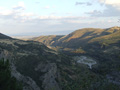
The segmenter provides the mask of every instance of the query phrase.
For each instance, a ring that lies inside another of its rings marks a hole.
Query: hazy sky
[[[41,35],[46,34],[44,35],[55,34],[66,34],[77,29],[82,28],[90,27],[97,28],[106,28],[114,26],[120,26],[120,24],[118,21],[119,18],[120,20],[120,0],[21,0],[1,0],[0,3],[0,32],[9,35]]]

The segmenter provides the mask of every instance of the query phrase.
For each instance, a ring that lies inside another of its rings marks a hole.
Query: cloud
[[[16,10],[22,9],[22,10],[26,9],[20,6],[16,6],[12,8]]]
[[[100,3],[102,3],[114,6],[118,6],[120,4],[120,0],[113,0],[115,1],[111,0],[99,0]]]
[[[79,28],[90,27],[107,27],[116,25],[115,20],[111,19],[105,19],[106,17],[104,16],[108,16],[112,15],[113,16],[118,15],[116,16],[120,15],[119,10],[117,7],[114,6],[117,4],[114,4],[114,5],[110,3],[108,4],[102,3],[104,2],[99,1],[100,4],[104,4],[106,5],[106,9],[104,11],[94,10],[90,12],[86,12],[86,14],[88,14],[94,17],[90,17],[85,15],[83,17],[81,16],[75,16],[74,11],[73,14],[71,12],[64,15],[61,15],[61,13],[57,13],[56,15],[56,12],[52,14],[46,15],[36,15],[35,13],[27,12],[26,13],[25,8],[26,8],[24,2],[20,2],[15,6],[7,10],[4,8],[0,8],[0,27],[2,32],[7,33],[29,33],[33,34],[33,32],[36,32],[38,34],[42,32],[48,32],[66,30],[74,30]],[[88,6],[92,5],[92,3],[86,2],[76,2],[76,5],[83,5]],[[43,6],[44,8],[49,9],[54,8],[53,6]],[[103,20],[105,21],[101,22],[99,22]],[[62,16],[57,16],[60,15]],[[63,33],[64,35],[64,32]]]
[[[91,6],[93,4],[89,2],[85,3],[88,5],[86,6]]]
[[[72,23],[80,23],[78,24],[82,23],[81,20],[68,20],[65,22]]]
[[[31,17],[32,16],[34,15],[31,13],[24,13],[24,10],[19,9],[21,10],[12,9],[11,11],[11,9],[7,10],[3,9],[4,10],[0,11],[0,19],[6,20],[9,21],[7,20],[12,20],[20,22],[23,22],[24,19],[24,21],[28,19],[28,21]]]
[[[120,0],[99,0],[100,3],[107,5],[109,5],[115,8],[120,10]]]
[[[92,16],[96,16],[103,17],[113,17],[120,16],[120,10],[119,10],[114,7],[110,5],[106,5],[107,9],[106,8],[103,12],[95,10],[94,9],[93,13],[88,13]]]
[[[68,22],[70,21],[66,22],[60,22],[62,23],[57,22],[54,23],[53,21],[52,23],[47,21],[49,23],[44,23],[42,20],[42,22],[37,19],[38,23],[35,24],[31,23],[24,23],[26,24],[20,23],[12,24],[12,22],[9,26],[7,22],[4,26],[4,28],[1,29],[4,29],[0,31],[3,33],[10,34],[14,35],[12,34],[16,35],[14,34],[21,35],[19,34],[24,35],[34,35],[32,34],[36,35],[47,34],[45,35],[53,34],[53,32],[57,32],[54,34],[59,34],[59,30],[60,32],[62,29],[62,33],[60,34],[65,34],[65,32],[68,33],[65,31],[69,30],[67,31],[71,30],[73,31],[78,29],[81,28],[86,28],[84,27],[88,28],[86,27],[90,28],[88,27],[101,28],[106,28],[111,26],[111,27],[116,25],[116,23],[107,21],[100,23],[102,22],[96,22],[98,21],[94,22],[90,23],[91,22],[81,22],[83,21],[79,22],[81,21],[75,22],[74,21]],[[7,27],[6,29],[5,27],[6,25]]]
[[[75,16],[57,16],[51,15],[48,15],[44,16],[38,16],[38,19],[45,20],[72,20],[85,19],[87,17]]]
[[[93,16],[97,16],[101,14],[102,14],[102,12],[97,10],[94,10],[90,12],[85,12],[85,14],[89,14]]]
[[[33,13],[29,12],[26,13],[25,11],[25,7],[24,2],[19,2],[18,5],[12,7],[12,9],[7,9],[7,10],[4,8],[0,8],[3,10],[0,10],[0,19],[9,20],[13,20],[17,22],[23,22],[31,20],[34,16],[35,17],[37,16]]]
[[[101,17],[119,17],[120,15],[120,0],[99,0],[100,5],[101,4],[104,4],[106,8],[102,11],[96,10],[94,10],[90,12],[85,12],[85,14],[88,14],[92,16]]]
[[[23,36],[23,33],[29,33],[27,34],[32,35],[34,33],[38,35],[44,32],[45,34],[49,34],[56,31],[57,33],[58,35],[59,33],[57,31],[66,30],[64,31],[69,30],[75,30],[79,28],[90,27],[109,27],[111,25],[115,25],[116,23],[109,21],[111,20],[104,22],[103,21],[101,25],[100,21],[99,23],[96,18],[90,17],[73,16],[56,16],[52,15],[42,16],[37,16],[33,13],[27,13],[23,12],[23,11],[16,14],[16,12],[12,11],[14,12],[7,14],[9,15],[1,15],[4,16],[3,21],[5,21],[5,24],[0,26],[4,30],[0,30],[2,33],[13,34],[18,34],[22,33]],[[11,18],[9,19],[9,21],[7,17]],[[94,21],[95,19],[96,21],[96,22]],[[65,32],[61,33],[64,34],[64,33]]]
[[[26,17],[27,16],[28,17],[36,15],[33,13],[21,13],[20,16],[25,16]]]
[[[89,2],[76,2],[75,6],[76,5],[84,5],[91,6],[93,4]]]
[[[8,15],[12,14],[12,11],[8,10],[4,11],[2,11],[1,10],[0,15]]]
[[[52,25],[55,24],[53,25],[57,24],[61,24],[61,22],[69,22],[74,23],[78,23],[80,22],[76,20],[82,20],[86,18],[87,17],[73,16],[63,16],[49,15],[42,15],[44,16],[33,14],[35,13],[27,12],[27,14],[24,10],[18,9],[19,10],[14,9],[10,10],[12,9],[8,10],[5,10],[5,9],[2,11],[0,11],[0,19],[7,20],[12,20],[18,23],[35,23],[33,24],[37,23],[42,22],[42,23],[51,25],[52,23]]]
[[[21,10],[19,9],[23,10],[25,9],[25,7],[24,2],[18,2],[18,5],[14,6],[13,9],[16,10]]]

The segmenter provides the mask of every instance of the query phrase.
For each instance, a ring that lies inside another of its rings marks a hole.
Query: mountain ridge
[[[72,48],[72,43],[74,43],[73,47],[75,47],[75,43],[76,44],[78,43],[81,45],[86,45],[84,44],[83,43],[84,43],[88,44],[89,43],[96,42],[96,41],[100,42],[100,38],[101,39],[107,40],[109,38],[114,38],[118,37],[119,40],[120,28],[120,27],[114,26],[116,27],[107,28],[107,29],[91,28],[86,28],[77,30],[69,34],[56,39],[57,40],[55,40],[49,37],[52,37],[50,36],[43,36],[41,37],[45,39],[43,40],[37,40],[38,37],[37,36],[35,40],[34,38],[33,40],[41,42],[45,44],[45,45],[58,46],[67,47]],[[47,41],[49,41],[49,38],[51,42],[52,40],[52,43]],[[80,42],[82,43],[82,44],[80,44],[79,41]],[[118,41],[117,39],[116,43]],[[111,41],[110,39],[108,40]],[[114,41],[113,43],[115,43]],[[79,48],[78,46],[77,48]],[[55,39],[55,36],[54,37]],[[113,37],[110,37],[111,36]],[[45,37],[47,38],[44,38]]]
[[[0,39],[12,39],[12,38],[8,36],[1,33],[0,34]]]
[[[3,38],[4,36],[0,38],[0,58],[9,59],[10,62],[12,75],[20,82],[22,82],[23,86],[23,90],[97,90],[115,90],[113,89],[119,90],[120,88],[120,79],[119,75],[120,69],[120,47],[119,26],[118,28],[114,27],[115,28],[101,29],[89,29],[85,31],[85,29],[82,29],[82,32],[76,31],[68,35],[64,36],[43,36],[39,39],[38,40],[42,40],[42,43],[37,41],[37,40],[31,39],[27,41],[23,41],[23,40]],[[59,48],[56,51],[51,48],[48,48],[46,45],[54,46],[54,48]],[[94,40],[90,42],[89,43],[90,40]]]

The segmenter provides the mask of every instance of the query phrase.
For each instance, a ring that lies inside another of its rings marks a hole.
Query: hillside
[[[1,33],[0,34],[0,39],[12,39],[12,38]]]
[[[23,90],[96,90],[94,89],[101,90],[119,90],[120,88],[120,84],[119,79],[120,79],[119,75],[120,69],[119,65],[120,61],[115,57],[117,56],[109,57],[111,54],[100,54],[103,50],[100,51],[100,53],[96,52],[96,55],[95,53],[91,53],[92,51],[96,51],[97,50],[93,48],[93,50],[89,51],[92,49],[88,49],[88,54],[82,54],[75,56],[69,56],[64,54],[60,52],[60,53],[50,49],[42,43],[34,41],[26,41],[15,39],[4,39],[1,36],[0,41],[0,58],[9,59],[11,70],[11,75],[17,79],[17,81],[21,82],[23,85]],[[119,47],[115,48],[117,49],[108,50],[108,52],[110,52],[114,50],[114,53],[118,53],[117,50]],[[62,39],[57,39],[57,41],[61,40]],[[90,47],[85,47],[88,48]],[[110,65],[112,66],[107,66]]]
[[[96,54],[101,53],[105,53],[105,52],[110,54],[111,53],[112,53],[112,50],[116,50],[117,55],[119,55],[119,51],[120,45],[119,46],[120,40],[120,27],[112,27],[110,28],[105,29],[93,28],[86,28],[77,30],[56,40],[54,41],[53,39],[49,39],[49,36],[46,36],[44,39],[44,41],[40,41],[38,40],[40,42],[44,43],[45,45],[49,45],[58,49],[65,51],[67,51],[75,53],[80,53],[84,54],[85,53],[89,54],[94,53],[98,50],[100,51]],[[53,42],[49,44],[49,40]],[[111,52],[107,52],[108,51],[109,51]],[[35,40],[37,41],[37,39]]]
[[[45,44],[46,45],[52,45],[56,42],[58,42],[56,41],[62,37],[64,36],[62,35],[50,35],[48,36],[42,36],[34,38],[32,40],[41,42]]]
[[[117,80],[120,80],[120,77],[118,76],[120,71],[120,38],[120,27],[113,27],[105,29],[93,28],[86,28],[77,30],[69,34],[62,37],[56,41],[52,44],[50,45],[53,47],[58,51],[67,55],[72,56],[89,56],[96,59],[98,63],[96,67],[92,69],[95,73],[96,72],[100,74],[104,74],[108,79],[109,78],[111,77],[113,78],[115,79],[114,75],[115,77],[116,75]],[[112,82],[118,82],[116,81],[112,80],[114,81]],[[46,39],[45,41],[47,41],[47,37]],[[44,42],[42,43],[46,44]],[[109,77],[106,76],[111,76]]]
[[[76,48],[80,48],[78,47],[82,46],[92,43],[96,42],[101,43],[105,43],[103,42],[110,44],[118,42],[120,40],[119,36],[120,38],[120,27],[114,27],[107,29],[103,29],[87,28],[78,30],[72,33],[69,33],[71,34],[65,36],[58,40],[60,41],[56,42],[56,45],[59,45],[63,47]],[[115,38],[115,42],[114,40]]]
[[[48,90],[52,90],[52,88],[56,90],[61,90],[62,87],[59,87],[59,80],[56,83],[56,79],[59,79],[58,72],[57,67],[57,62],[61,62],[60,58],[65,58],[57,54],[57,53],[52,50],[51,50],[41,43],[30,41],[25,41],[14,39],[6,39],[0,38],[0,58],[9,59],[9,60],[11,67],[11,75],[17,79],[17,80],[23,84],[23,90],[42,90],[40,89]],[[65,62],[69,62],[67,61],[62,61]]]
[[[120,41],[120,27],[113,27],[111,28],[104,29],[94,28],[86,28],[77,30],[67,35],[63,36],[55,36],[57,35],[49,36],[42,36],[34,38],[33,40],[41,42],[45,44],[45,45],[58,46],[69,48],[79,48],[79,47],[87,45],[93,43],[97,42],[97,43],[101,44],[105,43],[107,44],[111,44],[116,43]]]
[[[120,49],[120,27],[114,27],[110,28],[104,29],[99,29],[87,28],[78,30],[70,34],[65,36],[58,40],[58,42],[56,42],[55,46],[62,47],[64,51],[65,49],[66,51],[66,47],[68,51],[72,49],[73,50],[69,52],[77,53],[81,53],[82,54],[86,53],[86,54],[99,57],[104,58],[104,57],[108,59],[110,57],[107,57],[108,55],[111,56],[111,55],[115,58],[113,59],[118,59],[119,61]]]

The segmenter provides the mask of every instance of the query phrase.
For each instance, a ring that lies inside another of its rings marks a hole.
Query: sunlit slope
[[[32,40],[41,42],[45,44],[46,45],[51,45],[55,43],[56,41],[62,37],[64,36],[62,35],[50,35],[48,36],[42,36],[34,38]]]
[[[95,28],[86,28],[77,30],[67,35],[63,36],[58,36],[54,35],[48,36],[41,36],[33,39],[33,40],[41,42],[45,44],[46,45],[57,46],[71,48],[77,48],[90,44],[95,43],[102,44],[100,45],[105,44],[111,44],[116,43],[120,41],[120,27],[113,27],[105,29]]]
[[[111,27],[113,28],[104,29],[92,28],[88,28],[80,29],[71,33],[70,34],[63,37],[58,40],[58,42],[56,42],[56,45],[59,46],[73,48],[79,48],[79,47],[94,43],[104,44],[102,43],[111,44],[116,43],[120,41],[120,27]]]

